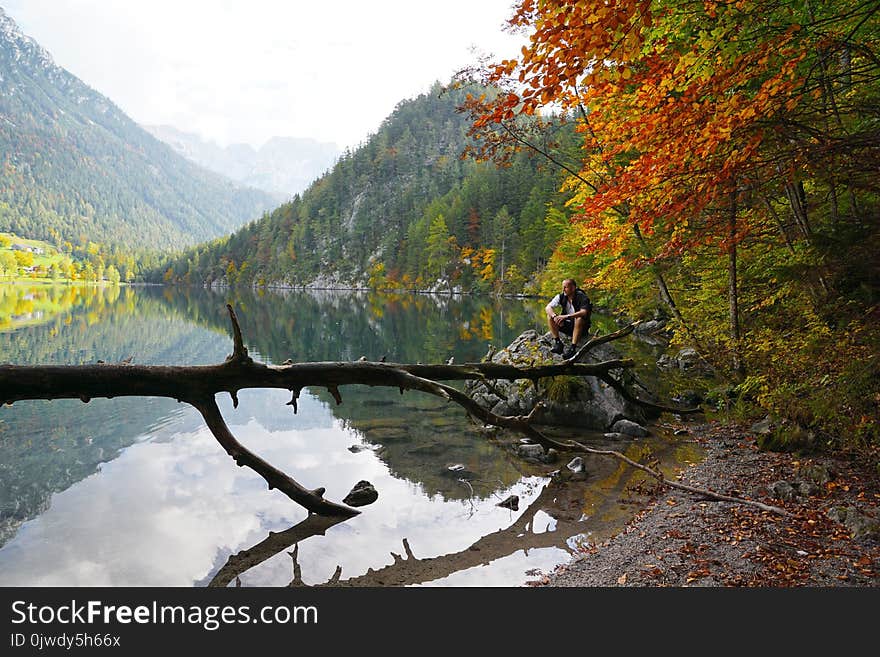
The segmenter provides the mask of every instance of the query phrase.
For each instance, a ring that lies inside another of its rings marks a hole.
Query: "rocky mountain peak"
[[[34,40],[23,33],[13,19],[0,7],[0,50],[8,55],[8,59],[14,62],[24,61],[31,65],[37,64],[42,68],[56,67],[54,61],[50,54]]]

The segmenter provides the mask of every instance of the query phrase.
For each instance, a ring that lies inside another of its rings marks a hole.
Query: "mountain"
[[[315,180],[332,167],[340,152],[336,144],[319,142],[309,138],[273,137],[257,150],[246,144],[234,144],[223,148],[192,133],[185,132],[168,125],[156,126],[142,126],[151,134],[172,147],[176,152],[199,165],[242,184],[271,193],[280,201],[284,201],[303,191]]]
[[[178,248],[227,233],[277,204],[266,192],[241,187],[186,160],[137,125],[111,101],[53,62],[51,55],[19,30],[13,20],[0,8],[0,229],[57,243],[90,241],[162,249]]]
[[[565,223],[565,195],[559,192],[563,174],[546,166],[544,161],[518,152],[505,167],[460,158],[468,142],[469,119],[457,110],[469,92],[480,94],[489,90],[477,88],[443,88],[438,82],[427,94],[401,102],[363,146],[343,154],[332,170],[311,185],[305,192],[227,238],[193,249],[157,274],[167,281],[248,285],[369,285],[375,287],[453,287],[521,292],[526,281],[545,264]],[[544,134],[565,148],[576,142],[572,128],[557,122],[549,127],[555,134]]]

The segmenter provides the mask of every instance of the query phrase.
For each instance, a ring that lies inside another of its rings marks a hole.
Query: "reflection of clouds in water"
[[[326,537],[313,537],[300,544],[298,559],[306,585],[326,582],[339,564],[343,567],[341,580],[362,575],[370,568],[376,570],[394,562],[391,552],[404,555],[402,539],[407,538],[415,558],[420,559],[459,552],[468,548],[483,536],[509,526],[520,515],[495,505],[510,493],[520,494],[522,510],[540,494],[541,486],[535,486],[537,479],[524,481],[490,499],[469,501],[444,502],[439,496],[430,499],[409,481],[395,479],[386,473],[371,479],[379,492],[379,501],[363,509],[362,515],[328,529]],[[244,585],[261,586],[285,584],[292,578],[291,558],[284,551],[259,566],[243,574],[241,578]],[[507,583],[523,581],[525,568],[532,567],[531,560],[524,566],[525,560],[519,560],[520,569]],[[468,585],[482,584],[488,573],[475,571]],[[563,557],[552,563],[551,568],[567,557]],[[493,581],[501,582],[493,576]]]
[[[188,585],[215,553],[216,546],[243,540],[260,529],[256,516],[245,511],[247,498],[238,482],[243,478],[207,431],[189,435],[181,434],[176,441],[162,444],[144,443],[131,447],[118,459],[104,466],[101,472],[86,479],[53,498],[50,510],[22,528],[17,537],[0,552],[3,584],[40,586],[63,585]],[[200,460],[202,466],[189,473],[180,464]]]
[[[557,521],[543,510],[539,510],[534,514],[534,518],[532,522],[532,531],[536,534],[555,531],[557,525]]]
[[[0,586],[127,586],[188,586],[209,576],[227,556],[264,539],[269,530],[280,531],[305,518],[305,511],[277,491],[268,491],[265,482],[248,468],[237,468],[208,431],[202,428],[194,432],[180,433],[167,442],[140,441],[93,475],[53,497],[50,510],[24,525],[16,538],[0,550]],[[343,427],[319,400],[302,395],[312,412],[327,414],[320,421],[308,420],[314,428],[280,431],[265,430],[248,402],[257,396],[249,394],[236,411],[223,410],[232,430],[246,446],[308,487],[326,486],[328,499],[341,500],[358,480],[365,479],[376,485],[380,498],[356,518],[331,528],[325,537],[314,537],[302,543],[299,558],[306,583],[326,582],[338,565],[343,565],[343,579],[392,563],[391,552],[403,553],[402,539],[407,537],[416,557],[420,558],[461,551],[486,534],[509,525],[517,515],[494,505],[510,492],[521,495],[523,509],[540,491],[540,486],[521,483],[491,499],[449,502],[428,498],[417,484],[392,477],[386,466],[371,450],[353,454],[346,449],[361,436]],[[291,560],[285,551],[241,577],[247,585],[286,585],[292,575]],[[284,394],[275,391],[260,397],[257,407]],[[269,407],[292,415],[278,398]]]

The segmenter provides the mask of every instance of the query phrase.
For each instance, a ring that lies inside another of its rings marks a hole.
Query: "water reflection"
[[[594,541],[607,535],[608,523],[594,522],[584,511],[584,499],[590,497],[588,490],[596,488],[596,482],[588,483],[586,478],[576,480],[563,469],[548,478],[526,478],[514,489],[532,500],[522,513],[510,513],[512,523],[482,537],[462,550],[436,556],[417,557],[408,539],[403,537],[399,552],[390,552],[393,563],[347,579],[340,564],[323,586],[400,586],[420,584],[453,585],[472,583],[503,585],[522,581],[529,565],[534,570],[549,569],[573,555],[589,540]],[[305,586],[298,544],[314,536],[323,536],[327,530],[343,521],[310,515],[302,522],[282,532],[272,533],[257,545],[231,556],[209,582],[209,586],[227,586],[232,581],[241,586],[243,574],[282,552],[292,548],[292,577],[289,586]],[[618,502],[610,495],[605,495],[598,505],[590,510],[598,517],[613,511]],[[512,569],[496,567],[501,562],[510,562]],[[491,574],[479,571],[496,564]]]
[[[309,488],[325,486],[328,499],[341,500],[358,480],[368,480],[379,490],[379,500],[354,518],[306,539],[302,531],[314,529],[305,512],[250,471],[235,467],[190,407],[169,400],[141,399],[18,403],[0,410],[0,546],[0,585],[201,585],[233,582],[230,556],[252,547],[247,568],[234,572],[247,585],[284,585],[296,579],[288,551],[292,539],[303,584],[326,584],[341,566],[340,584],[521,584],[530,568],[550,568],[576,549],[572,536],[599,535],[624,521],[632,509],[619,501],[635,475],[603,459],[593,464],[589,480],[560,490],[548,484],[551,467],[527,464],[476,430],[461,409],[418,394],[346,385],[339,407],[323,389],[302,393],[297,416],[285,404],[290,395],[274,390],[243,391],[235,411],[225,395],[218,399],[229,427],[246,446]],[[348,292],[257,294],[154,288],[107,291],[93,288],[36,294],[56,305],[31,323],[0,333],[0,361],[23,363],[73,363],[133,359],[137,362],[189,364],[219,362],[232,350],[225,302],[235,304],[248,348],[255,358],[273,362],[387,357],[388,361],[427,362],[479,360],[489,344],[504,345],[539,318],[533,303],[403,295],[390,297]],[[653,451],[669,468],[691,456],[675,443],[658,436]],[[521,496],[520,514],[495,506],[511,492]],[[454,462],[473,474],[464,481],[446,467]],[[412,547],[413,558],[402,559],[403,539]],[[623,445],[620,449],[643,450],[644,445]]]

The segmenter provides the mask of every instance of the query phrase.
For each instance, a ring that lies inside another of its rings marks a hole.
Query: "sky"
[[[363,143],[400,101],[426,92],[436,79],[446,83],[456,71],[477,61],[477,53],[511,56],[519,49],[517,38],[502,31],[511,10],[511,0],[390,0],[313,2],[267,0],[0,0],[0,5],[22,30],[50,52],[55,62],[110,99],[137,122],[146,125],[170,125],[221,144],[248,143],[257,148],[273,136],[309,137],[345,148]]]

